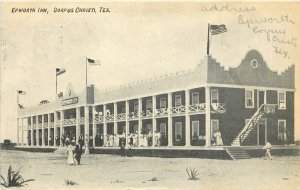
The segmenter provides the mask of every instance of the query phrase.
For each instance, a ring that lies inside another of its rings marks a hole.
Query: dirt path
[[[114,155],[91,155],[83,156],[81,166],[70,166],[66,164],[67,158],[67,154],[41,153],[34,153],[18,151],[11,151],[1,150],[1,159],[0,172],[6,177],[7,169],[10,163],[14,169],[22,168],[21,173],[25,179],[33,178],[36,180],[27,184],[23,189],[193,189],[210,190],[208,189],[221,190],[228,189],[232,190],[236,189],[241,190],[245,189],[280,190],[300,190],[300,157],[276,157],[272,160],[255,159],[234,161],[224,160],[216,160],[189,158],[168,158],[138,157],[124,158]],[[199,180],[195,181],[187,180],[186,167],[191,167],[197,169],[199,174]],[[64,184],[65,179],[69,179],[79,184],[71,187]],[[154,177],[158,181],[151,181]]]

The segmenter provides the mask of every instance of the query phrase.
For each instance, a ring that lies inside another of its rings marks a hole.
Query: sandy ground
[[[21,168],[21,173],[26,180],[31,178],[36,179],[20,189],[194,189],[204,190],[207,189],[219,190],[234,189],[241,190],[245,189],[282,190],[300,190],[300,157],[276,157],[272,160],[254,159],[233,161],[227,160],[217,160],[190,158],[168,158],[146,157],[130,157],[122,158],[116,155],[86,155],[82,157],[82,165],[78,166],[73,166],[67,165],[67,154],[59,153],[34,153],[18,151],[13,151],[1,150],[1,174],[6,177],[7,168],[11,164],[14,169]],[[193,181],[187,179],[186,167],[196,168],[199,173],[199,180]],[[66,178],[79,184],[73,186],[64,184]],[[158,178],[158,181],[149,181],[154,177]]]

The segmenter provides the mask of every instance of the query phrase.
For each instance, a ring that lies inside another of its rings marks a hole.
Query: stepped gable
[[[235,82],[232,75],[227,71],[225,71],[225,68],[218,63],[215,59],[212,59],[209,55],[208,60],[208,68],[207,81],[208,83],[225,84],[235,84]]]
[[[253,86],[267,87],[286,88],[294,89],[294,77],[295,67],[293,66],[289,67],[285,72],[279,75],[277,72],[271,71],[268,67],[261,54],[256,50],[250,50],[246,55],[239,66],[235,68],[230,68],[229,71],[231,77],[234,81],[234,84],[238,85]]]

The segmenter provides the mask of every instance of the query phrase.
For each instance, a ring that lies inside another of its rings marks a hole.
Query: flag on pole
[[[210,27],[211,31],[211,35],[217,35],[222,33],[227,32],[226,26],[223,24],[221,25],[211,25]]]
[[[18,90],[18,94],[21,95],[26,95],[26,92],[21,90]]]
[[[66,72],[66,69],[62,68],[56,68],[56,76],[60,75]]]
[[[88,58],[87,59],[87,63],[88,61],[89,65],[101,65],[100,62],[100,60],[96,60]]]

